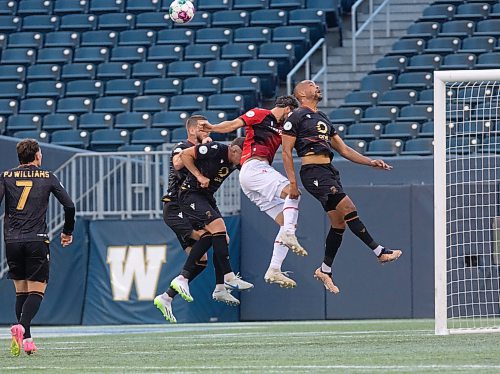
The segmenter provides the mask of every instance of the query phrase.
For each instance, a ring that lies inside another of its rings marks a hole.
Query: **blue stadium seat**
[[[147,58],[148,61],[156,61],[160,62],[169,63],[174,61],[178,61],[182,60],[183,54],[183,47],[176,45],[155,45],[151,47],[150,46]]]
[[[287,12],[283,10],[275,9],[261,9],[252,11],[251,14],[250,26],[258,26],[270,28],[281,26],[285,26],[287,23]]]
[[[24,97],[25,90],[25,86],[23,83],[16,81],[2,81],[4,82],[0,82],[0,98],[5,98],[20,99]]]
[[[72,49],[64,47],[51,47],[47,48],[39,48],[37,55],[37,64],[58,64],[63,65],[71,62],[72,56]]]
[[[7,47],[14,48],[35,48],[35,49],[40,47],[42,43],[42,35],[37,32],[17,32],[9,35],[8,38]]]
[[[198,10],[207,11],[218,11],[229,10],[231,5],[229,0],[198,0],[196,6]],[[164,0],[168,3],[170,1],[168,0]]]
[[[376,63],[375,70],[372,71],[375,73],[398,73],[404,71],[406,67],[408,62],[408,58],[404,56],[398,55],[393,56],[386,56],[380,59]]]
[[[476,20],[487,19],[491,8],[490,4],[484,3],[466,3],[464,4],[459,4],[454,15],[454,19]]]
[[[426,122],[433,119],[433,105],[410,105],[410,106],[406,106],[401,109],[398,120],[401,121],[407,121]]]
[[[168,143],[170,140],[170,133],[167,129],[152,128],[148,129],[138,129],[134,131],[133,130],[131,142],[132,145],[137,144],[141,144],[160,145],[164,143]]]
[[[208,97],[207,105],[207,109],[210,110],[225,111],[229,118],[234,118],[242,114],[244,110],[244,99],[242,95],[229,93],[225,93],[219,94],[212,95]]]
[[[52,5],[50,1],[42,0],[18,0],[17,9],[17,15],[21,16],[38,15],[46,15],[50,14],[52,9],[51,5]]]
[[[368,147],[368,151],[364,154],[371,156],[371,155],[386,156],[397,156],[401,151],[403,144],[402,140],[398,139],[378,139],[370,142]]]
[[[335,109],[327,115],[333,124],[349,124],[358,122],[360,120],[362,113],[362,109],[358,107],[346,107],[340,108]]]
[[[171,135],[171,142],[173,143],[177,143],[186,140],[187,136],[187,132],[185,128],[183,127],[181,128],[176,128],[172,130]]]
[[[458,37],[463,38],[472,35],[475,28],[475,23],[469,20],[455,20],[447,22],[442,24],[441,32],[439,33],[439,37]]]
[[[0,65],[0,81],[8,80],[19,81],[24,81],[26,73],[26,70],[24,66],[18,65]]]
[[[18,104],[19,103],[15,100],[11,99],[0,99],[0,115],[11,115],[17,112]]]
[[[370,107],[365,110],[363,118],[360,120],[363,122],[375,122],[386,123],[395,121],[397,117],[399,112],[399,108],[395,106],[378,106],[376,107]]]
[[[424,72],[412,72],[408,73],[403,73],[398,76],[398,81],[395,85],[396,88],[407,88],[422,89],[431,87],[433,85],[432,74]]]
[[[462,40],[461,47],[458,52],[461,53],[467,53],[478,54],[492,51],[494,49],[496,40],[493,36],[474,36],[472,37],[468,37]]]
[[[57,108],[56,113],[62,113],[76,114],[87,113],[92,111],[92,99],[85,97],[69,97],[63,98],[58,100],[57,104]]]
[[[440,23],[431,21],[421,22],[412,23],[408,28],[406,34],[403,38],[413,38],[430,39],[438,35],[440,28]]]
[[[264,43],[260,45],[259,52],[259,58],[266,59],[271,59],[276,61],[278,65],[278,74],[281,80],[285,80],[288,73],[295,64],[294,46],[293,43],[287,42],[274,42],[272,43]]]
[[[454,5],[450,4],[438,4],[434,5],[431,5],[424,9],[420,20],[433,21],[441,21],[441,22],[452,19],[455,13],[456,9]]]
[[[168,71],[168,77],[185,78],[192,77],[201,76],[202,71],[203,67],[202,63],[195,61],[177,61],[169,64]]]
[[[90,0],[90,5],[89,9],[90,13],[96,14],[105,13],[120,13],[124,11],[125,2],[120,0]]]
[[[236,93],[242,95],[244,98],[244,108],[252,108],[258,106],[261,99],[260,84],[260,80],[258,77],[246,76],[233,76],[224,78],[222,84],[222,93]]]
[[[94,105],[94,112],[101,113],[111,113],[111,114],[123,112],[130,111],[131,103],[131,99],[126,97],[114,96],[103,96],[105,97],[100,97],[95,100]]]
[[[168,109],[168,97],[161,95],[149,95],[145,96],[138,96],[133,98],[133,110],[137,112],[155,112],[164,111]]]
[[[186,47],[184,51],[184,60],[194,60],[202,62],[218,59],[219,57],[220,49],[218,45],[200,44],[193,44]],[[163,47],[171,47],[169,46],[160,46]]]
[[[359,139],[346,139],[345,142],[345,144],[349,146],[351,148],[357,151],[358,153],[363,154],[366,152],[367,148],[367,143],[365,140]]]
[[[123,46],[142,46],[149,47],[154,43],[155,39],[155,32],[150,30],[127,30],[119,32],[119,36],[118,45]]]
[[[207,12],[196,12],[193,18],[187,23],[183,24],[173,23],[174,28],[178,28],[183,29],[187,28],[192,29],[208,29],[210,28],[211,20],[211,14]]]
[[[170,111],[156,113],[153,115],[152,126],[154,128],[168,128],[183,127],[189,115],[185,111],[180,111],[168,110]]]
[[[257,59],[257,46],[252,43],[230,43],[225,45],[221,49],[221,58],[224,59],[238,60],[241,61],[251,59]]]
[[[51,135],[51,143],[62,146],[85,149],[88,147],[89,141],[89,132],[82,130],[60,130],[54,131]]]
[[[95,68],[93,64],[81,63],[75,63],[71,64],[67,64],[63,66],[61,75],[61,79],[65,80],[88,79],[94,79],[95,75]]]
[[[323,10],[326,14],[326,20],[328,27],[338,27],[341,35],[342,33],[342,26],[341,15],[342,11],[340,7],[340,2],[336,0],[306,0],[306,4],[305,8],[310,9]]]
[[[40,130],[41,126],[41,118],[39,115],[25,114],[18,114],[16,115],[11,115],[8,119],[6,128],[8,133],[11,133],[19,131],[27,131]]]
[[[394,84],[395,78],[395,74],[385,73],[379,74],[372,74],[365,77],[361,80],[360,87],[360,91],[376,91],[380,94],[392,88]]]
[[[19,27],[21,23],[21,19],[19,17],[12,15],[0,15],[0,32],[10,33],[11,32],[15,32],[19,30]]]
[[[434,135],[434,123],[433,121],[429,121],[422,124],[421,129],[420,127],[419,137],[433,137]]]
[[[379,95],[377,91],[354,91],[348,94],[347,94],[344,100],[344,104],[341,106],[355,107],[359,107],[363,109],[369,107],[377,105],[379,99]]]
[[[314,44],[327,33],[326,24],[326,16],[324,10],[310,9],[296,9],[289,12],[289,16],[288,25],[300,25],[309,27],[311,43]]]
[[[410,56],[422,53],[425,45],[425,40],[421,38],[414,38],[412,39],[401,39],[395,42],[392,47],[391,51],[388,52],[387,55],[399,55]]]
[[[105,62],[108,60],[109,52],[108,48],[102,47],[81,47],[76,49],[75,50],[73,60],[74,63],[90,63],[97,64]]]
[[[18,113],[23,114],[35,114],[40,115],[52,113],[54,109],[55,105],[55,100],[48,98],[29,98],[20,101]]]
[[[385,92],[380,98],[378,102],[379,105],[392,106],[402,106],[411,105],[415,103],[417,99],[417,91],[410,89],[396,89],[390,90]]]
[[[49,114],[44,116],[43,120],[42,129],[50,132],[58,130],[67,130],[76,129],[77,125],[77,119],[76,115],[72,114],[54,113],[56,114]]]
[[[135,13],[154,12],[158,11],[160,7],[159,8],[160,2],[157,0],[127,0],[126,6],[125,9],[126,12]]]
[[[393,123],[388,123],[385,127],[384,132],[381,136],[381,138],[387,138],[407,140],[413,138],[417,137],[419,132],[420,126],[418,123],[414,122],[413,123],[409,122],[397,122]]]
[[[427,45],[423,52],[430,54],[430,53],[446,55],[447,54],[454,53],[460,48],[461,40],[455,37],[441,37],[432,39],[427,42]]]
[[[465,137],[455,137],[447,138],[447,152],[451,154],[456,154],[461,155],[473,153],[477,150],[477,139],[470,136],[470,135]],[[487,150],[487,146],[482,149]],[[487,139],[485,139],[485,140],[487,144]]]
[[[204,70],[204,76],[217,77],[222,79],[225,77],[230,76],[234,76],[239,75],[240,71],[240,64],[238,61],[224,60],[213,60],[205,63]]]
[[[476,26],[476,30],[474,34],[476,36],[496,36],[496,37],[500,36],[500,19],[486,19],[488,20],[483,20],[478,22]]]
[[[233,10],[227,10],[225,11],[219,11],[214,13],[212,17],[212,27],[232,28],[245,27],[249,26],[249,17],[250,19],[249,13],[245,11]]]
[[[428,89],[420,91],[419,96],[418,104],[421,105],[432,105],[434,102],[434,90],[432,89]]]
[[[58,80],[61,76],[61,69],[59,66],[51,64],[44,64],[40,65],[32,65],[28,67],[26,75],[26,81],[45,80]]]
[[[219,78],[209,77],[193,77],[184,79],[183,84],[182,94],[194,94],[209,95],[213,94],[220,93],[221,85],[221,81]]]
[[[258,26],[253,26],[251,27],[238,28],[234,30],[233,39],[233,43],[247,43],[260,44],[271,41],[271,29],[266,27]]]
[[[74,48],[79,45],[80,39],[79,34],[75,32],[65,31],[56,31],[54,32],[50,32],[45,35],[45,39],[44,46],[47,47],[65,47]]]
[[[145,81],[144,88],[144,95],[150,95],[161,94],[169,97],[175,95],[181,94],[182,90],[182,82],[180,79],[172,78],[153,78]]]
[[[162,63],[154,62],[140,62],[134,64],[132,68],[132,77],[135,78],[145,79],[156,78],[161,78],[165,77],[166,73],[166,64]]]
[[[260,78],[261,82],[261,87],[262,95],[266,98],[270,98],[274,97],[277,90],[278,81],[277,76],[277,63],[273,60],[269,60],[260,59],[256,60],[251,60],[243,61],[241,68],[241,75],[250,76],[255,76]]]
[[[284,9],[291,10],[301,8],[303,8],[305,4],[305,0],[270,0],[269,7],[272,8]]]
[[[111,53],[110,62],[125,62],[132,63],[137,62],[144,61],[146,56],[146,47],[124,46],[120,46],[112,48]]]
[[[275,42],[292,42],[295,46],[295,57],[298,62],[311,47],[311,40],[310,33],[308,28],[304,26],[281,26],[274,28],[273,32],[272,41]]]
[[[152,145],[146,144],[127,144],[125,145],[120,146],[115,150],[118,152],[128,152],[126,153],[133,152],[150,152],[154,150]]]
[[[268,0],[233,0],[232,3],[232,8],[235,9],[247,10],[264,9],[268,8]]]
[[[233,30],[228,28],[206,28],[200,29],[196,31],[196,43],[213,44],[217,44],[221,45],[229,43],[232,41]]]
[[[441,64],[442,58],[439,54],[422,54],[424,55],[419,55],[411,57],[408,66],[406,67],[406,71],[430,71],[437,70]]]
[[[212,124],[217,124],[224,121],[228,120],[228,118],[225,112],[213,110],[206,110],[204,111],[198,111],[191,113],[194,115],[200,115],[205,117]],[[211,136],[215,134],[216,133],[212,133]]]
[[[94,31],[87,31],[82,33],[81,42],[81,47],[102,47],[111,48],[115,46],[117,42],[118,35],[116,32],[107,30],[98,30]]]
[[[110,80],[106,82],[105,94],[108,95],[131,96],[137,96],[142,94],[143,84],[141,80],[137,79],[113,79],[115,80]]]
[[[119,147],[129,143],[129,138],[130,136],[128,130],[110,129],[101,129],[93,131],[90,143],[90,148],[95,151],[114,151]]]
[[[151,122],[151,115],[148,113],[129,112],[125,113],[120,113],[116,115],[115,119],[114,128],[119,129],[126,129],[130,131],[137,129],[145,129],[149,127]]]
[[[77,13],[86,13],[88,9],[88,1],[76,0],[54,0],[53,12],[54,14],[61,15]]]
[[[475,68],[484,69],[497,69],[500,65],[500,52],[492,52],[488,53],[480,54],[477,62],[475,65]]]
[[[25,16],[23,19],[21,29],[24,31],[34,31],[45,32],[54,31],[58,29],[59,20],[57,16],[45,15],[33,15],[29,16]]]
[[[474,65],[477,57],[473,54],[462,54],[451,54],[444,57],[444,60],[439,70],[459,70],[472,69]]]
[[[102,96],[103,92],[104,84],[100,81],[90,80],[84,79],[86,80],[73,80],[66,83],[66,89],[65,96],[68,97],[76,96],[87,97],[93,97]]]
[[[130,64],[122,62],[111,62],[107,63],[102,63],[97,66],[97,71],[96,75],[98,79],[108,80],[111,79],[126,79],[130,77],[131,71],[132,69]]]
[[[355,139],[372,140],[380,137],[381,132],[383,128],[380,123],[361,123],[357,124],[355,123],[348,127],[347,134],[343,137],[346,139]]]
[[[39,97],[44,98],[44,97],[57,98],[63,95],[64,91],[64,87],[63,83],[56,81],[51,80],[49,81],[37,81],[29,82],[27,88],[26,97],[33,98]]]
[[[15,137],[20,139],[24,139],[28,138],[37,140],[40,143],[48,143],[50,139],[50,135],[45,131],[33,130],[26,130],[22,131],[17,131],[12,135]]]
[[[405,142],[404,149],[399,155],[406,156],[413,156],[418,155],[422,156],[433,155],[433,139],[420,138],[418,139],[411,139]]]
[[[138,29],[161,30],[165,29],[167,23],[169,19],[168,13],[164,12],[146,12],[144,13],[137,14],[136,18],[135,27]]]
[[[14,15],[16,11],[16,2],[11,0],[1,0],[0,3],[0,15]]]
[[[173,111],[184,112],[191,112],[203,110],[205,109],[205,97],[200,95],[192,94],[185,94],[183,95],[176,95],[171,97],[170,101],[169,110]]]
[[[1,62],[3,64],[14,64],[29,65],[33,64],[35,60],[36,54],[35,50],[30,48],[7,48],[2,51]]]
[[[90,131],[100,129],[110,129],[113,125],[113,116],[108,113],[85,113],[80,116],[79,120],[78,129],[85,129]]]
[[[69,31],[75,32],[80,31],[80,32],[94,30],[97,25],[97,17],[93,15],[85,14],[68,14],[61,17],[59,29]]]
[[[131,29],[134,23],[134,17],[132,14],[120,13],[108,13],[99,15],[98,24],[98,28],[102,30],[110,30],[119,31],[127,29]]]
[[[158,32],[157,37],[157,42],[156,40],[157,45],[167,44],[180,45],[186,46],[192,44],[194,41],[194,33],[192,30],[178,29],[166,29]]]

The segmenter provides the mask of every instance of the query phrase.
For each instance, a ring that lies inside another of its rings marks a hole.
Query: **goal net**
[[[434,133],[435,213],[435,334],[500,331],[500,117],[500,70],[469,71],[435,71],[434,84]]]

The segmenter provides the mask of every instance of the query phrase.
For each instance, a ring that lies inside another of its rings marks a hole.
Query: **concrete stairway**
[[[391,0],[390,7],[391,11],[390,20],[390,36],[386,37],[386,28],[385,9],[377,16],[374,22],[374,53],[370,53],[369,42],[369,26],[364,30],[357,40],[357,66],[355,72],[352,68],[352,45],[350,16],[344,19],[343,47],[328,47],[328,85],[329,101],[323,103],[325,109],[337,107],[343,103],[346,95],[353,90],[358,89],[360,80],[375,67],[375,62],[391,49],[392,44],[404,34],[408,26],[420,17],[423,9],[429,5],[429,0]],[[368,16],[361,10],[358,14],[358,25],[362,25]],[[335,35],[329,35],[329,39],[333,39]]]

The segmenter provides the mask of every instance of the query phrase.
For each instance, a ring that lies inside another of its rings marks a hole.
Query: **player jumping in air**
[[[326,115],[317,109],[318,104],[322,99],[320,87],[310,80],[301,81],[295,88],[294,93],[301,106],[290,115],[284,125],[282,138],[283,148],[283,162],[290,184],[290,197],[297,197],[299,193],[296,178],[292,153],[294,147],[302,162],[300,173],[301,180],[305,189],[321,203],[331,222],[331,228],[326,239],[324,259],[322,265],[314,273],[315,278],[322,282],[327,290],[333,293],[339,293],[339,288],[333,283],[332,274],[332,267],[334,259],[341,244],[344,231],[347,225],[351,231],[373,251],[380,263],[384,263],[396,260],[402,254],[401,250],[391,250],[382,246],[373,239],[359,217],[355,205],[343,189],[338,171],[331,163],[333,156],[333,150],[337,151],[341,156],[353,162],[364,165],[389,171],[392,167],[381,160],[373,160],[360,154],[345,144],[338,134]]]
[[[230,305],[239,305],[239,300],[231,295],[230,290],[245,290],[253,288],[253,284],[246,282],[233,273],[229,260],[228,241],[226,227],[216,203],[214,195],[224,181],[239,165],[242,153],[244,138],[237,138],[229,146],[216,142],[201,144],[187,149],[181,152],[180,156],[184,165],[190,172],[182,184],[179,196],[179,203],[183,213],[191,223],[194,229],[206,231],[192,248],[181,274],[171,282],[171,287],[177,291],[186,301],[194,301],[189,290],[188,282],[196,268],[196,264],[208,250],[213,245],[213,259],[216,276],[216,286],[212,295],[215,300],[224,302]]]
[[[179,143],[174,147],[170,160],[169,176],[168,181],[168,193],[161,199],[164,203],[163,214],[163,218],[166,224],[173,230],[186,254],[190,253],[191,249],[196,242],[205,231],[203,230],[194,230],[191,224],[182,212],[178,202],[178,195],[180,187],[189,172],[184,166],[180,158],[180,154],[183,150],[211,140],[208,136],[207,132],[198,130],[197,124],[206,118],[199,115],[193,115],[186,120],[186,128],[188,136],[187,140]],[[172,310],[172,302],[177,293],[171,286],[167,291],[155,297],[154,304],[168,321],[175,323],[176,319]],[[200,260],[195,263],[194,269],[191,274],[189,281],[191,281],[201,273],[207,267],[207,257],[205,254]]]
[[[37,348],[32,338],[30,328],[32,320],[37,313],[42,302],[49,278],[49,238],[47,233],[46,216],[50,194],[52,193],[64,207],[65,222],[61,235],[61,243],[63,247],[71,244],[75,221],[75,205],[57,178],[49,171],[41,169],[42,154],[37,142],[32,139],[26,139],[19,142],[16,147],[20,165],[13,169],[0,173],[0,204],[5,196],[5,209],[4,238],[6,245],[6,255],[9,268],[9,277],[13,280],[16,291],[16,299],[15,310],[18,323],[11,327],[12,340],[11,347],[11,354],[18,357],[22,349],[29,355],[36,352]]]
[[[212,125],[207,122],[200,121],[203,130],[220,133],[228,133],[246,125],[246,134],[241,161],[242,167],[239,176],[241,187],[246,196],[275,221],[281,227],[275,240],[272,258],[269,267],[264,276],[266,282],[278,284],[282,287],[296,287],[296,282],[281,271],[281,267],[289,249],[304,257],[307,253],[298,242],[295,234],[298,217],[298,208],[300,196],[290,197],[290,185],[288,179],[271,166],[275,155],[281,144],[281,133],[284,122],[290,113],[298,107],[298,101],[292,96],[282,96],[277,98],[274,107],[270,110],[258,108],[251,109],[243,115],[231,121],[225,121],[216,125]]]

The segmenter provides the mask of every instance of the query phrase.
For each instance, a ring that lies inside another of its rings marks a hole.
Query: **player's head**
[[[206,117],[199,115],[192,115],[187,119],[186,124],[186,128],[189,140],[195,141],[196,144],[202,143],[203,139],[207,138],[210,134],[206,131],[198,130],[198,122],[203,120],[206,121],[207,119]]]
[[[294,90],[294,95],[297,100],[302,104],[305,102],[320,102],[322,99],[322,95],[320,87],[313,81],[309,80],[304,80],[297,84]]]
[[[25,139],[16,144],[16,148],[20,164],[27,164],[32,163],[37,166],[41,166],[42,158],[42,154],[41,150],[37,141],[33,139]]]
[[[240,163],[245,137],[238,137],[232,141],[229,147],[229,161],[234,165],[239,165]]]
[[[299,104],[296,98],[291,95],[286,96],[279,96],[276,100],[274,106],[273,113],[279,122],[283,122],[288,116],[292,111],[298,108]]]

